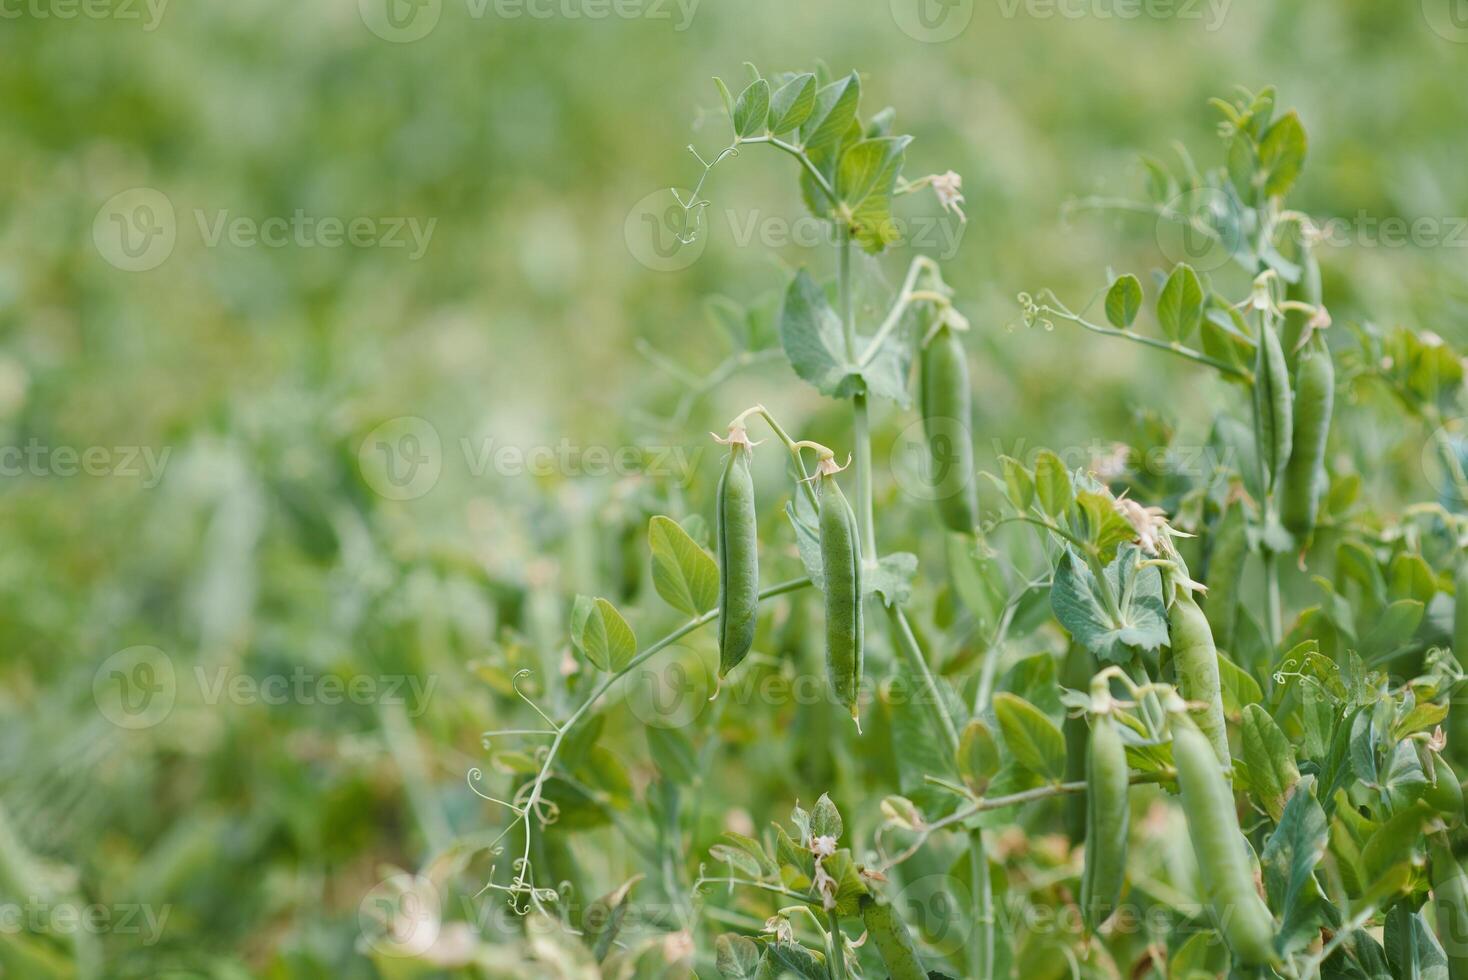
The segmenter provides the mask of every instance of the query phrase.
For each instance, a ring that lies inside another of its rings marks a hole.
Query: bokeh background
[[[1135,17],[1121,0],[789,2],[785,0],[648,0],[619,7],[590,0],[336,0],[210,4],[133,0],[0,3],[0,209],[0,643],[0,962],[4,976],[374,977],[427,969],[364,951],[361,907],[384,878],[503,828],[504,814],[469,791],[465,774],[488,758],[480,733],[525,716],[510,687],[515,668],[559,665],[570,598],[580,591],[635,598],[647,580],[644,545],[629,532],[672,501],[701,506],[718,467],[707,431],[759,399],[820,429],[824,405],[775,362],[688,394],[729,353],[711,299],[765,309],[796,266],[831,272],[830,250],[781,237],[803,214],[788,159],[754,146],[712,172],[701,240],[690,252],[670,248],[666,187],[687,186],[727,135],[712,77],[827,66],[863,73],[865,113],[890,103],[913,135],[907,174],[961,173],[969,222],[958,226],[924,195],[899,206],[944,237],[919,248],[941,259],[966,316],[980,419],[979,458],[1124,438],[1144,411],[1202,435],[1223,387],[1129,345],[1023,327],[1014,295],[1048,285],[1079,307],[1117,271],[1157,266],[1158,231],[1150,219],[1068,211],[1083,196],[1138,194],[1140,152],[1167,159],[1180,139],[1209,167],[1221,162],[1208,97],[1273,84],[1310,131],[1310,158],[1292,203],[1322,219],[1436,221],[1437,233],[1396,241],[1365,231],[1322,254],[1327,302],[1338,320],[1401,324],[1468,342],[1468,169],[1462,163],[1468,108],[1468,12],[1459,0],[1156,4]],[[797,795],[774,771],[797,750],[776,746],[756,779],[715,788],[765,821]],[[595,883],[616,884],[617,837],[592,831],[581,860]],[[103,926],[68,929],[66,907],[102,910]],[[878,415],[878,446],[894,444],[908,420]],[[895,283],[908,257],[867,258]],[[627,764],[636,782],[641,744],[628,735]]]

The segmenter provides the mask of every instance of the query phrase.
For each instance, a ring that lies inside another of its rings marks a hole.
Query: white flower
[[[1131,525],[1137,536],[1136,540],[1148,554],[1158,554],[1159,540],[1159,532],[1167,528],[1166,512],[1160,507],[1144,507],[1135,501],[1128,498],[1120,498],[1115,501],[1116,511]]]
[[[814,837],[811,844],[811,849],[814,855],[821,858],[832,856],[836,850],[836,838],[828,835]]]
[[[966,224],[966,216],[962,208],[965,198],[962,192],[962,177],[957,173],[951,170],[941,174],[931,175],[928,179],[940,204],[944,210],[955,214]]]

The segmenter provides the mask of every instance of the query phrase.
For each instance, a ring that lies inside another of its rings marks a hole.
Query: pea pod
[[[1462,788],[1457,777],[1445,759],[1435,753],[1432,758],[1434,779],[1425,786],[1421,799],[1440,813],[1449,825],[1455,827],[1463,822],[1464,814],[1464,800]]]
[[[1235,500],[1228,505],[1212,538],[1207,568],[1206,581],[1208,589],[1204,610],[1216,643],[1224,649],[1233,651],[1234,631],[1238,616],[1239,593],[1244,567],[1248,554],[1247,522],[1242,501]]]
[[[1430,877],[1436,916],[1438,939],[1448,960],[1450,980],[1468,980],[1468,876],[1451,850],[1435,839],[1429,838]]]
[[[1266,488],[1276,488],[1291,454],[1293,431],[1293,400],[1287,363],[1278,334],[1266,323],[1261,327],[1255,367],[1254,392],[1254,405],[1259,424],[1260,441],[1258,450],[1264,473]]]
[[[751,649],[755,635],[759,581],[755,494],[749,467],[751,452],[747,442],[736,439],[731,442],[731,453],[717,489],[716,531],[719,557],[720,657],[720,677],[724,676],[741,662]]]
[[[918,956],[912,936],[905,922],[894,911],[890,905],[864,895],[861,900],[862,920],[867,933],[872,940],[891,980],[926,980],[928,975]]]
[[[824,576],[828,675],[833,689],[840,701],[850,709],[853,717],[857,717],[857,701],[863,666],[864,631],[862,601],[863,586],[860,547],[855,516],[832,472],[823,472],[820,480],[819,517],[819,534]]]
[[[1206,706],[1197,725],[1212,746],[1218,764],[1229,768],[1231,761],[1222,698],[1218,654],[1208,621],[1188,590],[1181,589],[1174,600],[1169,616],[1172,655],[1179,691],[1186,700],[1201,703]]]
[[[1273,945],[1275,926],[1272,916],[1255,889],[1248,844],[1241,831],[1232,790],[1221,769],[1212,744],[1183,711],[1172,714],[1172,751],[1182,803],[1204,894],[1216,926],[1237,961],[1249,966],[1263,965],[1276,959]]]
[[[1326,484],[1325,455],[1333,408],[1334,370],[1329,350],[1322,337],[1316,335],[1301,355],[1296,372],[1292,448],[1279,493],[1282,523],[1303,543],[1313,533],[1323,490]]]
[[[1468,663],[1468,560],[1461,558],[1455,576],[1455,598],[1452,643],[1453,652],[1460,666]],[[1450,711],[1447,721],[1449,742],[1454,758],[1461,762],[1468,758],[1468,710]]]
[[[1129,818],[1129,772],[1125,749],[1115,720],[1109,712],[1094,716],[1086,759],[1086,826],[1085,861],[1081,890],[1081,909],[1086,930],[1094,934],[1116,909],[1125,875]]]
[[[1089,727],[1084,716],[1071,717],[1068,712],[1062,726],[1066,749],[1065,781],[1069,782],[1084,781],[1087,770],[1087,746],[1090,738]],[[1077,690],[1085,690],[1097,669],[1093,655],[1082,645],[1072,642],[1065,658],[1060,679],[1062,686]],[[1085,836],[1087,824],[1087,801],[1083,793],[1068,796],[1065,803],[1066,833],[1073,844],[1079,844]]]
[[[1320,307],[1322,300],[1321,270],[1313,251],[1309,246],[1303,246],[1300,256],[1301,274],[1297,281],[1286,285],[1285,300],[1305,303],[1312,307]],[[1289,309],[1285,311],[1281,334],[1281,342],[1288,360],[1293,364],[1296,359],[1296,350],[1313,314],[1303,310]]]
[[[925,437],[929,454],[933,487],[940,517],[945,526],[954,531],[971,535],[979,523],[979,515],[972,443],[970,436],[972,409],[968,367],[963,346],[957,332],[944,323],[922,348],[920,363],[920,397]]]

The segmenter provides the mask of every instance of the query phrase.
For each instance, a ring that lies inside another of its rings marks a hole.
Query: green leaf
[[[1051,781],[1063,779],[1065,766],[1065,741],[1061,730],[1036,707],[1023,699],[1006,692],[994,695],[993,708],[1007,747],[1023,767]]]
[[[773,977],[784,977],[793,976],[802,980],[828,980],[829,975],[826,968],[823,955],[809,950],[799,943],[785,940],[778,940],[767,947],[767,954],[772,960],[774,968],[769,975]]]
[[[1281,819],[1287,799],[1301,778],[1295,759],[1294,748],[1270,715],[1258,703],[1244,707],[1241,731],[1244,760],[1253,792],[1270,816],[1277,821]]]
[[[1304,948],[1319,935],[1319,926],[1327,921],[1324,895],[1313,871],[1325,856],[1328,834],[1326,815],[1313,795],[1314,778],[1308,777],[1301,781],[1282,814],[1278,826],[1267,842],[1261,857],[1261,868],[1270,906],[1281,911],[1283,916],[1276,947],[1283,953],[1289,954]]]
[[[726,980],[755,980],[759,975],[763,952],[758,944],[747,938],[734,933],[726,933],[718,936],[715,943],[716,951],[715,967]]]
[[[1423,842],[1423,829],[1432,817],[1432,811],[1424,803],[1418,802],[1394,815],[1378,828],[1367,841],[1362,851],[1362,869],[1366,881],[1375,881],[1385,878],[1392,869],[1413,859],[1417,845]]]
[[[1376,619],[1374,624],[1362,639],[1359,648],[1360,655],[1367,659],[1393,652],[1410,641],[1422,620],[1425,610],[1423,603],[1415,600],[1399,600],[1388,605]]]
[[[732,120],[735,106],[734,99],[726,83],[720,77],[715,76],[713,80],[719,93],[726,112]]]
[[[1176,951],[1169,950],[1167,977],[1177,980],[1201,980],[1228,975],[1231,959],[1227,946],[1219,935],[1212,930],[1205,929],[1191,933],[1181,932],[1174,938],[1190,937]]]
[[[839,841],[843,831],[843,823],[839,811],[828,795],[823,793],[819,798],[811,813],[811,833],[813,837],[827,836]]]
[[[623,670],[635,656],[637,648],[635,634],[622,616],[606,599],[578,596],[573,612],[572,623],[572,638],[575,645],[599,670],[615,672]]]
[[[964,534],[948,534],[945,541],[949,577],[955,593],[978,625],[981,635],[986,636],[995,628],[1008,601],[1008,585],[1003,567],[995,554],[983,544]]]
[[[1228,658],[1220,654],[1218,658],[1221,690],[1225,711],[1230,716],[1236,716],[1248,706],[1258,704],[1263,701],[1263,693],[1257,680]]]
[[[824,573],[817,518],[809,501],[803,492],[797,492],[786,504],[786,513],[794,529],[798,553],[807,574],[818,591],[824,592]]]
[[[1019,461],[1007,456],[1002,456],[1001,460],[1008,497],[1013,505],[1022,513],[1028,511],[1034,499],[1035,493],[1034,477]]]
[[[874,570],[869,568],[863,578],[864,594],[878,594],[888,606],[905,606],[911,598],[912,583],[918,566],[918,556],[908,552],[893,552],[882,556]]]
[[[714,861],[725,864],[751,878],[757,880],[763,876],[761,862],[741,846],[729,843],[717,843],[709,847],[709,855]]]
[[[1119,277],[1110,285],[1105,301],[1105,310],[1107,318],[1111,325],[1121,329],[1128,329],[1136,320],[1143,298],[1142,286],[1135,275],[1126,274]]]
[[[851,217],[849,223],[853,239],[867,251],[877,253],[900,236],[891,218],[892,193],[897,176],[901,169],[911,137],[901,136],[863,140],[846,148],[842,154],[837,171],[836,192]]]
[[[802,269],[792,281],[787,291],[781,318],[781,341],[787,356],[797,375],[817,388],[822,394],[839,399],[849,398],[861,390],[861,379],[846,362],[844,338],[840,321],[821,288]]]
[[[703,614],[716,607],[718,600],[718,567],[714,558],[696,544],[683,528],[670,518],[661,515],[652,517],[649,528],[649,543],[652,555],[654,585],[660,596],[674,608],[691,616]]]
[[[976,793],[982,793],[1000,769],[1001,761],[997,743],[989,726],[979,719],[973,719],[964,727],[960,740],[958,763],[959,770],[965,780]]]
[[[779,872],[779,865],[765,850],[761,843],[753,838],[730,831],[726,831],[720,836],[726,845],[741,851],[753,860],[758,869],[756,877],[776,877]]]
[[[1307,138],[1297,114],[1292,111],[1275,122],[1264,136],[1259,149],[1259,165],[1266,175],[1264,189],[1269,196],[1283,196],[1290,190],[1302,170],[1307,151]]]
[[[611,892],[592,902],[583,913],[581,926],[585,940],[591,947],[598,962],[604,961],[610,951],[627,914],[628,900],[633,889],[644,875],[638,874]]]
[[[816,105],[816,80],[814,74],[804,73],[790,79],[771,95],[769,111],[769,131],[775,134],[783,134],[798,127],[808,119]]]
[[[1056,454],[1048,450],[1043,450],[1037,455],[1035,467],[1035,488],[1042,510],[1052,518],[1058,517],[1068,511],[1073,501],[1073,490],[1070,476],[1063,463]]]
[[[1082,490],[1076,494],[1076,501],[1084,517],[1084,532],[1086,539],[1096,546],[1104,561],[1110,561],[1114,556],[1118,546],[1135,538],[1136,533],[1127,520],[1120,515],[1116,508],[1114,499],[1108,494],[1091,490]]]
[[[769,84],[766,79],[760,78],[748,85],[736,100],[732,117],[736,135],[741,139],[746,139],[763,134],[766,130],[770,104],[770,93]]]
[[[1169,340],[1178,343],[1186,342],[1201,323],[1204,305],[1204,295],[1200,281],[1195,271],[1186,264],[1178,264],[1166,282],[1157,300],[1157,316],[1163,331]]]
[[[1051,594],[1051,605],[1056,618],[1079,643],[1102,660],[1114,663],[1128,663],[1135,650],[1158,650],[1168,642],[1169,637],[1160,574],[1155,567],[1138,568],[1138,549],[1128,544],[1120,550],[1116,558],[1104,571],[1119,608],[1114,619],[1100,592],[1100,587],[1090,569],[1068,545],[1057,569]]]
[[[814,109],[801,128],[802,145],[808,151],[828,146],[842,137],[856,118],[860,97],[860,79],[854,70],[851,74],[820,89],[816,96]]]

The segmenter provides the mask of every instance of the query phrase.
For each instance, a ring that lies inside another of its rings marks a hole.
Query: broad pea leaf
[[[649,527],[649,542],[652,554],[654,584],[660,596],[676,609],[691,616],[708,612],[718,605],[718,567],[713,557],[696,544],[692,537],[670,518],[660,515],[652,518]]]
[[[732,116],[734,130],[741,140],[764,134],[766,127],[770,103],[770,90],[768,81],[762,78],[753,82],[743,90],[736,100]]]
[[[1259,148],[1259,165],[1265,176],[1264,190],[1268,196],[1283,196],[1290,190],[1302,169],[1307,151],[1307,138],[1297,114],[1292,111],[1275,122],[1265,134]]]
[[[839,318],[820,287],[801,269],[792,281],[787,291],[781,318],[781,340],[786,354],[797,375],[817,388],[822,394],[839,399],[849,398],[861,391],[861,378],[846,360],[843,332]]]
[[[1387,960],[1391,967],[1393,976],[1415,980],[1449,980],[1449,967],[1445,952],[1421,911],[1406,910],[1407,929],[1403,929],[1402,916],[1395,911],[1387,916],[1383,943]]]
[[[1157,651],[1169,641],[1169,635],[1160,574],[1155,567],[1138,568],[1138,548],[1126,544],[1105,569],[1106,578],[1119,606],[1117,619],[1113,618],[1098,590],[1098,585],[1089,567],[1068,546],[1057,568],[1051,594],[1052,607],[1056,618],[1079,643],[1105,662],[1124,663],[1130,659],[1134,650]]]
[[[715,942],[716,954],[715,967],[726,980],[756,980],[760,972],[760,967],[764,953],[759,944],[748,938],[734,933],[727,933],[719,935]]]
[[[878,594],[888,606],[903,606],[910,600],[912,583],[916,573],[918,562],[917,556],[908,552],[893,552],[882,556],[875,569],[869,570],[863,578],[864,594]]]
[[[1244,707],[1241,731],[1244,762],[1247,767],[1251,789],[1272,818],[1277,821],[1281,819],[1287,799],[1294,790],[1301,777],[1295,759],[1293,746],[1270,715],[1258,703]]]
[[[813,837],[820,837],[824,836],[839,840],[843,832],[843,823],[839,811],[828,795],[823,793],[819,798],[811,812],[811,833]]]
[[[816,105],[816,80],[814,74],[806,73],[793,77],[778,88],[770,97],[768,128],[774,134],[783,134],[800,126],[809,118]]]
[[[1067,512],[1073,501],[1073,489],[1070,476],[1063,463],[1056,454],[1048,450],[1043,450],[1037,455],[1034,474],[1036,493],[1043,511],[1052,518],[1056,517]]]
[[[1063,778],[1065,765],[1065,741],[1061,730],[1034,705],[1008,692],[1002,692],[994,696],[993,709],[1008,748],[1018,762],[1028,770],[1051,781],[1058,781]]]
[[[850,224],[853,239],[868,252],[877,253],[900,237],[891,216],[893,186],[904,162],[906,148],[912,137],[900,136],[864,140],[844,149],[837,171],[837,194],[851,215]]]
[[[960,740],[958,767],[965,780],[975,792],[982,793],[1000,769],[1001,759],[997,742],[990,727],[979,719],[973,719],[964,727]]]
[[[1032,503],[1035,495],[1034,476],[1019,461],[1007,456],[1001,456],[1001,460],[1007,494],[1010,501],[1020,512],[1027,512]]]
[[[1127,329],[1135,322],[1143,299],[1142,287],[1136,275],[1126,274],[1119,277],[1110,285],[1105,300],[1105,310],[1107,318],[1111,325],[1121,329]]]
[[[1175,343],[1185,343],[1198,328],[1202,318],[1204,303],[1204,294],[1197,273],[1188,264],[1179,264],[1169,276],[1157,300],[1157,316],[1164,333],[1169,340]]]
[[[1313,872],[1325,854],[1328,837],[1327,818],[1313,794],[1314,777],[1304,777],[1285,807],[1275,831],[1266,843],[1261,861],[1264,882],[1270,906],[1281,911],[1283,917],[1276,943],[1277,950],[1286,955],[1304,948],[1319,935],[1319,925],[1326,920],[1324,896]]]
[[[600,670],[614,672],[622,670],[630,663],[637,650],[635,634],[620,613],[606,599],[577,596],[572,616],[572,638],[576,647]]]
[[[828,146],[843,137],[856,118],[860,96],[860,78],[854,70],[850,75],[821,88],[816,94],[814,108],[800,130],[802,144],[808,151]]]

